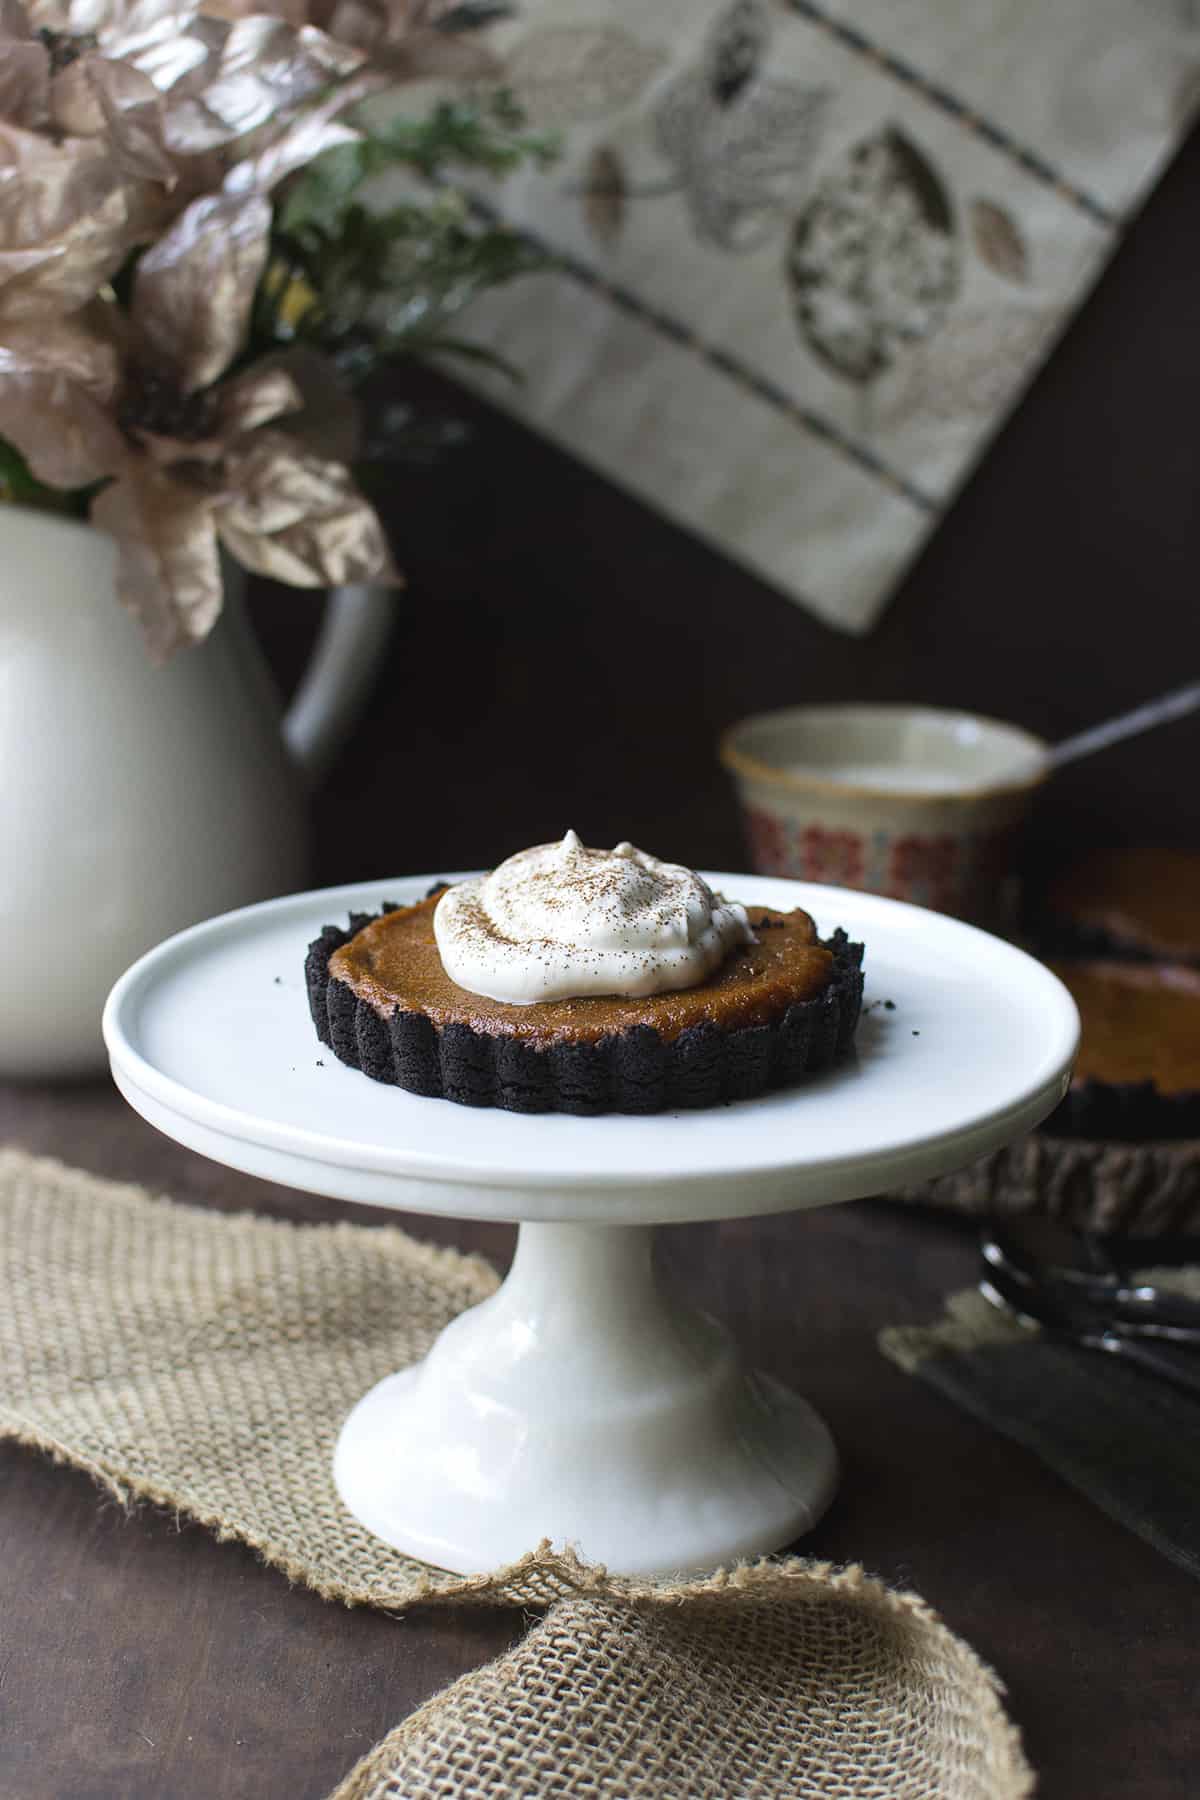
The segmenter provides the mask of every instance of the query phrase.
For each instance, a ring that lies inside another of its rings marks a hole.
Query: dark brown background
[[[399,629],[367,718],[335,768],[318,815],[319,877],[328,882],[416,869],[475,867],[574,825],[589,842],[630,838],[686,862],[723,868],[745,865],[732,798],[713,756],[718,729],[751,710],[818,699],[904,699],[949,704],[1009,717],[1055,740],[1200,674],[1198,443],[1200,436],[1200,132],[1184,147],[1107,273],[895,597],[873,636],[855,640],[826,628],[769,587],[505,418],[425,372],[406,374],[400,390],[421,407],[446,409],[474,424],[472,444],[434,472],[406,475],[386,500],[395,546],[411,585],[397,602]],[[1031,849],[1039,860],[1081,841],[1200,842],[1200,717],[1065,771],[1040,802]],[[285,686],[301,663],[316,612],[312,599],[282,590],[262,596],[255,611]]]

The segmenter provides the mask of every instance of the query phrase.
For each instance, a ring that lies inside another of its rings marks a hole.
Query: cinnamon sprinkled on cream
[[[512,856],[485,878],[447,889],[434,912],[434,930],[443,966],[452,980],[469,991],[517,1005],[592,995],[638,996],[693,987],[706,979],[735,948],[755,941],[744,908],[715,894],[695,871],[659,860],[623,841],[610,851],[588,848],[569,830],[559,844],[537,846]]]

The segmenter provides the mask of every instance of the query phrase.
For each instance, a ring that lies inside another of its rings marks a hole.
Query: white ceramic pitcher
[[[303,885],[309,857],[305,783],[329,759],[357,710],[391,621],[391,595],[364,587],[333,592],[309,669],[286,719],[248,627],[235,581],[212,637],[156,669],[147,659],[138,627],[114,596],[115,548],[110,539],[86,525],[12,507],[0,508],[0,1076],[56,1077],[89,1073],[105,1066],[98,1021],[107,991],[124,966],[164,936],[215,913]]]

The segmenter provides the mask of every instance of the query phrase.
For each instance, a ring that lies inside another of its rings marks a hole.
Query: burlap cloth
[[[0,1152],[0,1432],[86,1470],[118,1499],[159,1502],[255,1547],[269,1563],[328,1598],[392,1609],[464,1599],[550,1609],[514,1652],[457,1682],[397,1728],[344,1782],[336,1800],[500,1799],[675,1800],[1019,1800],[1033,1784],[993,1674],[915,1596],[891,1592],[862,1573],[794,1559],[757,1564],[683,1586],[622,1579],[543,1546],[495,1574],[465,1580],[389,1551],[341,1509],[329,1472],[335,1434],[350,1405],[379,1377],[420,1356],[450,1317],[493,1290],[498,1277],[482,1260],[419,1244],[394,1227],[302,1226],[187,1207],[11,1150]]]

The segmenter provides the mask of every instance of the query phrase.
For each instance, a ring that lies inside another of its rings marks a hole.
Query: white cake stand
[[[722,890],[748,902],[809,909],[824,931],[840,924],[867,943],[867,1002],[854,1060],[793,1090],[710,1110],[645,1117],[518,1116],[411,1096],[340,1065],[312,1031],[302,973],[306,945],[325,923],[425,893],[429,876],[301,894],[227,915],[181,933],[138,961],[114,987],[103,1025],[116,1083],[135,1110],[168,1135],[228,1166],[309,1191],[405,1211],[521,1222],[513,1270],[496,1295],[450,1324],[421,1364],[384,1379],[351,1412],[338,1441],[334,1474],[343,1502],[358,1519],[396,1548],[458,1573],[490,1570],[548,1538],[629,1574],[695,1570],[781,1547],[816,1523],[836,1489],[836,1454],[828,1430],[807,1403],[764,1374],[746,1371],[721,1327],[658,1291],[651,1264],[652,1226],[818,1206],[948,1172],[1030,1130],[1063,1095],[1077,1041],[1078,1015],[1064,987],[1038,963],[999,939],[925,910],[858,893],[772,879],[713,875]]]

